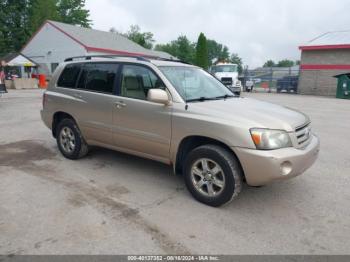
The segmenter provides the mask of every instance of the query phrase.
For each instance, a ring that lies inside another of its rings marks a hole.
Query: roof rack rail
[[[176,62],[185,64],[192,65],[191,63],[186,62],[182,60],[176,59],[163,58],[157,57],[159,58],[155,58],[154,60],[167,61],[172,62]]]
[[[80,59],[91,60],[93,58],[112,58],[119,57],[124,58],[122,57],[129,58],[134,58],[138,60],[143,61],[150,62],[150,60],[146,58],[141,56],[123,55],[88,55],[86,56],[80,56],[70,57],[65,59],[64,62],[72,61],[76,59]]]

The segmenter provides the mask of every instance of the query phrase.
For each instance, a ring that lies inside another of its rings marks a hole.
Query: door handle
[[[115,106],[119,109],[127,106],[126,105],[123,101],[117,101],[119,102],[115,102]]]

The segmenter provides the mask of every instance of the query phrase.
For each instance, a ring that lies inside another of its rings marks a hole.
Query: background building
[[[338,31],[336,32],[328,32],[312,40],[307,44],[299,47],[301,51],[301,63],[300,67],[299,90],[300,94],[311,94],[318,95],[335,96],[337,85],[337,79],[333,76],[350,72],[350,31]]]
[[[5,83],[7,89],[20,89],[33,88],[37,88],[38,86],[37,80],[32,78],[33,74],[37,74],[37,65],[34,61],[22,54],[18,53],[10,53],[0,58],[1,65],[4,67],[5,71],[6,78]]]
[[[120,34],[80,27],[53,21],[46,21],[27,43],[21,51],[24,55],[34,61],[39,65],[39,72],[47,75],[51,75],[59,63],[63,62],[66,58],[76,56],[117,54],[126,55],[143,56],[153,58],[157,57],[170,59],[174,58],[170,54],[163,52],[151,50],[145,48],[133,42]]]
[[[7,76],[7,78],[12,76],[11,75],[15,76],[19,78],[31,78],[32,74],[37,72],[36,71],[37,65],[34,61],[22,54],[18,53],[10,53],[2,57],[0,57],[1,64],[5,67],[5,72]]]

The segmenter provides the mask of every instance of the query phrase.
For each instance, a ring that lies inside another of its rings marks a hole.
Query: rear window
[[[61,74],[57,83],[58,87],[74,88],[76,84],[76,82],[80,72],[81,66],[80,64],[71,64],[67,65]]]

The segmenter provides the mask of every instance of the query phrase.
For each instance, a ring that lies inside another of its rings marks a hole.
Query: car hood
[[[202,116],[200,117],[208,117],[215,121],[225,121],[233,125],[240,125],[241,127],[245,126],[248,128],[265,128],[286,130],[286,131],[291,132],[295,130],[295,128],[309,122],[309,118],[304,114],[296,110],[278,105],[249,98],[239,97],[240,98],[235,97],[224,100],[219,100],[200,102],[190,103],[188,106],[188,111]]]

